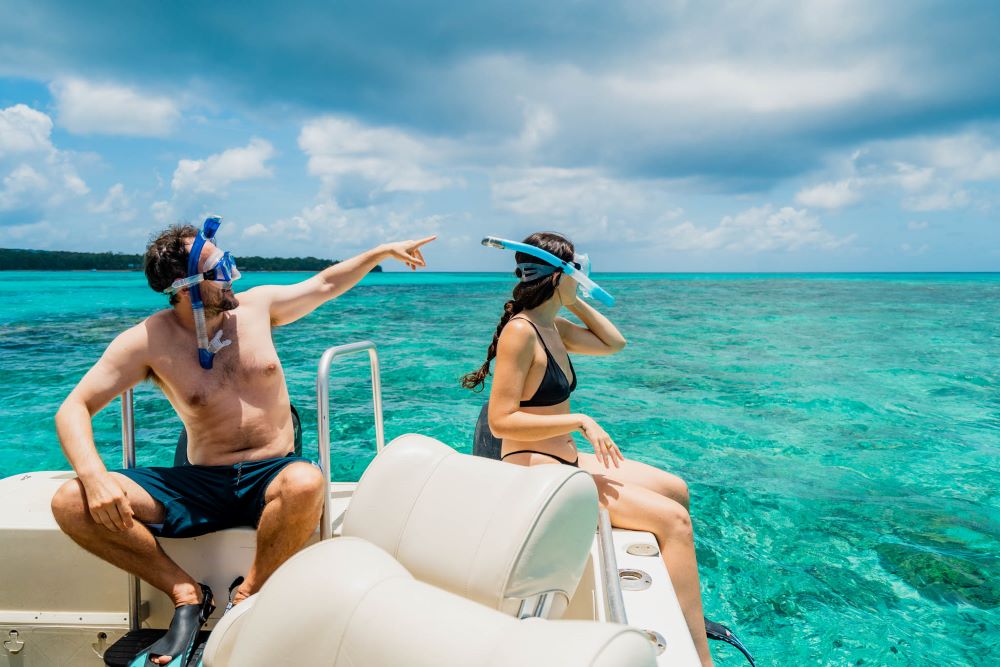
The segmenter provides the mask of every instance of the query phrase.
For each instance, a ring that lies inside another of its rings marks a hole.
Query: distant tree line
[[[0,270],[143,270],[143,255],[105,252],[95,253],[18,249],[0,249]],[[288,258],[276,257],[242,256],[237,258],[237,264],[241,270],[252,271],[319,271],[340,261],[308,257]],[[375,266],[372,272],[381,272],[381,266]]]

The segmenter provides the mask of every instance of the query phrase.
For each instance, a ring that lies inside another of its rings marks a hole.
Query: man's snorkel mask
[[[590,269],[590,260],[586,254],[576,254],[570,263],[545,250],[532,245],[512,241],[495,237],[487,237],[482,240],[483,245],[500,249],[506,249],[530,255],[546,262],[545,264],[531,263],[521,263],[517,265],[522,282],[527,282],[547,276],[557,271],[561,271],[575,280],[580,291],[585,296],[594,298],[609,306],[613,305],[615,300],[609,293],[598,285],[589,277]]]
[[[209,280],[229,283],[242,277],[230,253],[217,249],[205,264],[210,268],[203,272],[197,270],[204,244],[214,239],[222,220],[221,216],[210,216],[205,220],[201,233],[195,238],[189,254],[186,278],[178,279],[168,288],[164,290],[164,294],[173,294],[188,287],[193,312],[198,343],[199,365],[207,370],[212,368],[214,355],[220,350],[230,344],[232,340],[222,340],[222,329],[218,331],[211,341],[208,341],[203,302],[200,291],[200,283]]]

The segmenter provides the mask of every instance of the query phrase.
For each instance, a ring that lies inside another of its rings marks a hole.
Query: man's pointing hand
[[[435,240],[438,236],[434,235],[418,240],[411,240],[401,241],[383,244],[380,249],[386,256],[396,259],[404,263],[412,270],[414,270],[419,267],[425,267],[426,263],[420,249],[422,246]]]

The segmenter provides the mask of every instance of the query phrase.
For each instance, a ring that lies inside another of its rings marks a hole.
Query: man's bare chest
[[[154,357],[152,369],[163,389],[174,402],[195,410],[215,404],[222,400],[237,398],[252,400],[263,395],[274,394],[276,388],[284,384],[283,371],[271,335],[271,330],[269,321],[255,322],[250,318],[230,317],[223,326],[223,338],[232,342],[216,354],[211,369],[203,369],[198,362],[195,335],[175,337],[167,347]]]

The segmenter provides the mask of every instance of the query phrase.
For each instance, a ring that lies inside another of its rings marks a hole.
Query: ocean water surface
[[[763,665],[1000,665],[1000,274],[866,275],[618,275],[600,277],[619,303],[606,311],[630,342],[624,353],[609,358],[574,358],[580,379],[573,410],[589,413],[611,433],[627,456],[668,469],[689,481],[706,613],[735,627]],[[457,377],[481,364],[512,282],[508,276],[488,274],[373,274],[354,290],[274,335],[292,397],[302,413],[307,453],[316,451],[315,386],[316,363],[325,347],[368,338],[380,347],[387,438],[420,431],[467,452],[483,396],[461,389]],[[135,273],[0,273],[0,472],[66,468],[51,421],[61,401],[115,335],[166,303]],[[333,476],[339,480],[356,480],[375,452],[366,362],[348,358],[334,367],[332,391]],[[154,385],[144,384],[135,391],[139,464],[171,464],[180,423]],[[108,466],[121,464],[117,401],[95,418],[95,438]],[[247,274],[235,287],[300,281],[304,274]],[[741,665],[742,657],[723,645],[712,644],[718,665]]]

